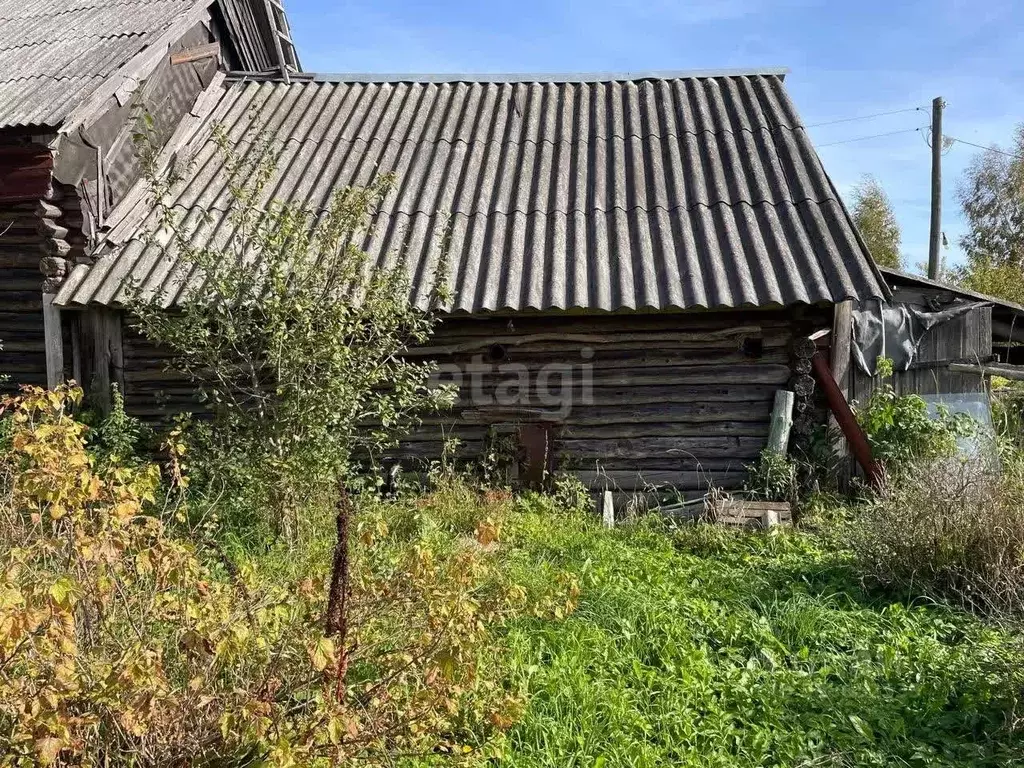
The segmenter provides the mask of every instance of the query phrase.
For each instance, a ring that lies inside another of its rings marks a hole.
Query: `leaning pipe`
[[[837,384],[825,358],[819,350],[812,357],[812,366],[814,374],[825,393],[828,405],[844,435],[856,460],[863,470],[871,486],[877,488],[881,487],[882,477],[881,468],[875,460],[865,434],[859,425],[844,395]]]

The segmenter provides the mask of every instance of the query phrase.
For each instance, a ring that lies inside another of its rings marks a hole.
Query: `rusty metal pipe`
[[[837,385],[827,361],[820,351],[814,354],[811,359],[813,372],[825,393],[828,405],[843,433],[856,460],[863,470],[871,486],[877,488],[881,486],[882,478],[881,468],[874,459],[870,445],[865,434],[859,425],[844,395]]]

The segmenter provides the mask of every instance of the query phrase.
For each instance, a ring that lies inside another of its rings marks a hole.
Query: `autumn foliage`
[[[571,579],[559,576],[540,592],[505,582],[498,567],[503,500],[481,500],[466,489],[450,488],[417,503],[359,502],[355,521],[348,635],[342,648],[323,632],[329,559],[303,558],[304,573],[270,574],[253,559],[226,555],[208,531],[184,528],[187,493],[155,464],[127,465],[96,461],[86,448],[86,427],[72,415],[82,392],[70,386],[56,391],[30,389],[4,402],[3,496],[0,519],[0,765],[335,765],[353,762],[388,763],[398,754],[484,756],[493,737],[513,724],[520,710],[519,693],[503,687],[494,627],[518,613],[561,614],[573,608],[577,589]],[[453,495],[480,511],[469,536],[438,523]]]

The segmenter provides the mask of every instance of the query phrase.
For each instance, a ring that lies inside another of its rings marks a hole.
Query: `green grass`
[[[563,621],[520,620],[506,630],[513,681],[529,699],[524,716],[508,735],[504,766],[594,767],[601,766],[1006,766],[1024,763],[1024,741],[1008,727],[1007,717],[1024,685],[1024,678],[1007,635],[943,606],[908,606],[863,590],[843,554],[831,552],[810,534],[738,534],[706,527],[672,530],[653,524],[608,532],[592,524],[520,505],[523,509],[506,524],[505,558],[518,579],[539,578],[542,563],[579,574],[583,590],[579,610]]]

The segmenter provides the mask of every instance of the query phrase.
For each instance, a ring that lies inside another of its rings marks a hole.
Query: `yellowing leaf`
[[[333,662],[335,653],[335,647],[331,638],[321,636],[309,650],[310,659],[314,668],[318,671],[323,671]]]
[[[37,739],[34,745],[39,761],[41,765],[49,765],[56,761],[59,753],[63,746],[61,740],[51,736]]]
[[[489,518],[478,523],[476,530],[476,537],[481,546],[487,547],[498,540],[499,536],[499,527]]]

